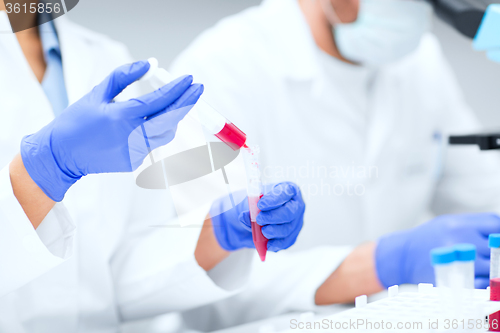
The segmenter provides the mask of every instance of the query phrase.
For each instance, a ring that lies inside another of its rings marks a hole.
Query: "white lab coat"
[[[465,212],[500,211],[500,160],[497,152],[479,152],[477,147],[447,147],[447,135],[479,131],[479,123],[465,102],[456,80],[434,36],[427,33],[416,51],[399,62],[374,70],[342,63],[320,51],[315,43],[296,0],[264,0],[262,4],[225,19],[201,35],[180,55],[170,68],[173,74],[193,73],[195,80],[204,83],[206,100],[248,134],[249,140],[261,146],[263,175],[269,183],[285,180],[295,181],[301,186],[306,208],[304,227],[291,251],[307,249],[320,245],[355,245],[393,231],[414,226],[436,214]],[[244,292],[217,304],[187,313],[185,318],[206,317],[201,329],[225,327],[267,316],[266,297],[259,303],[254,295],[265,294],[266,283],[253,284]],[[295,269],[283,269],[282,280],[287,281],[310,267],[290,263]],[[329,248],[332,261],[342,261],[345,247]],[[273,297],[286,299],[286,291],[276,288]],[[267,268],[271,272],[272,266],[262,266],[263,273]]]
[[[167,312],[192,308],[231,296],[246,282],[253,252],[241,251],[232,255],[207,274],[197,263],[194,257],[194,251],[200,228],[157,228],[172,223],[173,211],[165,191],[144,190],[136,187],[133,174],[92,175],[83,178],[69,190],[63,202],[57,203],[35,232],[33,228],[13,194],[7,165],[18,152],[22,137],[38,130],[53,119],[51,106],[30,68],[10,27],[5,10],[0,13],[0,49],[0,170],[0,333],[48,332],[117,332],[120,322],[150,317]],[[63,17],[55,21],[61,45],[65,79],[70,104],[78,100],[115,68],[131,61],[128,53],[123,45],[73,24]]]

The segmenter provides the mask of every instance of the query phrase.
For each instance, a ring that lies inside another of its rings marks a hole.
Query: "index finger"
[[[262,211],[267,211],[275,209],[282,206],[293,198],[297,193],[296,188],[287,183],[282,183],[274,186],[272,190],[266,194],[259,200],[258,204],[258,208]]]
[[[121,108],[133,118],[142,118],[151,116],[165,109],[172,104],[189,89],[193,81],[193,77],[188,75],[180,77],[166,85],[155,91],[146,95],[113,105],[113,107]]]

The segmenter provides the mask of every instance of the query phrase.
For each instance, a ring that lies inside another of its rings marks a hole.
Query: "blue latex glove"
[[[474,39],[473,45],[474,49],[487,52],[487,57],[491,60],[495,61],[500,62],[500,4],[492,4],[488,6],[488,7],[477,34]]]
[[[383,286],[387,287],[402,284],[434,283],[434,272],[430,260],[430,251],[435,248],[463,243],[469,243],[477,246],[477,255],[475,263],[475,282],[476,288],[486,288],[489,284],[489,267],[490,250],[488,246],[488,234],[500,232],[500,217],[494,214],[486,213],[482,214],[448,215],[438,217],[426,223],[411,229],[389,234],[380,238],[377,245],[375,258],[378,277]]]
[[[262,226],[262,233],[268,240],[268,250],[275,252],[288,248],[294,244],[303,225],[303,218],[305,210],[305,204],[298,186],[290,182],[284,182],[268,187],[264,190],[265,194],[257,204],[261,211],[257,217],[257,223]],[[234,201],[240,203],[233,207],[229,196],[217,200],[212,206],[210,213],[216,237],[221,247],[229,251],[234,251],[243,248],[254,248],[248,202],[245,191],[241,191],[233,194]]]
[[[174,138],[178,122],[185,116],[203,93],[203,86],[198,84],[192,85],[192,77],[186,76],[180,78],[152,93],[124,102],[114,103],[113,99],[129,85],[142,77],[150,69],[148,61],[140,61],[133,64],[125,65],[117,69],[92,91],[74,104],[70,106],[58,117],[38,132],[23,138],[21,145],[21,153],[24,164],[29,174],[36,184],[54,201],[61,201],[69,188],[82,177],[89,174],[124,172],[130,172],[136,169],[151,150],[166,144]]]

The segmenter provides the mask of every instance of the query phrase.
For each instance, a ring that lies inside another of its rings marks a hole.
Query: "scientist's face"
[[[324,13],[332,27],[334,42],[341,55],[349,61],[370,66],[379,66],[399,60],[416,49],[420,43],[422,36],[430,29],[432,8],[427,2],[416,0],[321,0]]]

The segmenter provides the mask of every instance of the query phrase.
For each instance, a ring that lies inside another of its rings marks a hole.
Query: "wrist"
[[[35,229],[39,226],[49,212],[54,206],[55,202],[48,197],[43,192],[31,178],[25,168],[22,159],[20,155],[17,155],[13,160],[9,166],[10,179],[13,192],[17,200]]]
[[[221,218],[221,215],[211,217],[213,232],[215,238],[218,244],[223,250],[228,251],[234,251],[235,249],[230,243],[227,236],[227,232],[226,228],[224,221],[225,220]]]
[[[58,202],[62,201],[68,189],[81,178],[81,176],[67,175],[60,167],[54,156],[51,147],[51,131],[47,127],[32,135],[27,136],[22,139],[21,146],[21,154],[22,160],[27,171],[31,178],[44,193],[52,200]],[[48,126],[52,126],[51,122]]]
[[[404,275],[407,240],[408,242],[407,231],[398,231],[400,232],[391,233],[383,236],[378,240],[375,252],[375,263],[377,276],[381,284],[386,288],[395,285],[407,283],[407,279]]]
[[[316,291],[315,300],[316,305],[324,305],[353,302],[355,298],[360,295],[370,295],[383,290],[383,286],[379,282],[375,268],[375,251],[376,245],[373,241],[356,247],[344,260],[340,265]]]
[[[195,251],[195,257],[200,267],[201,267],[207,272],[211,270],[216,266],[229,255],[229,252],[224,249],[220,246],[218,241],[215,237],[215,234],[212,230],[212,223],[208,216],[203,225],[198,241]]]

